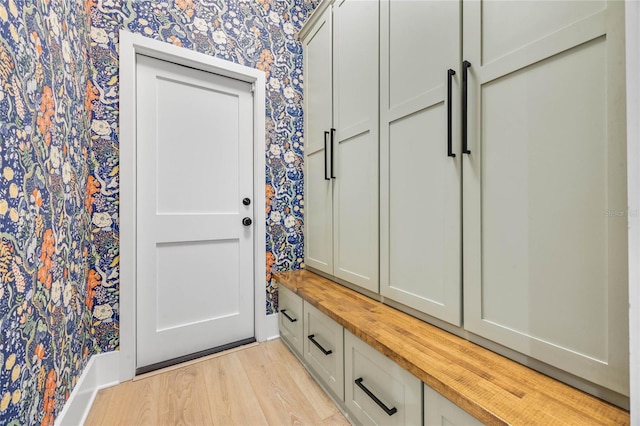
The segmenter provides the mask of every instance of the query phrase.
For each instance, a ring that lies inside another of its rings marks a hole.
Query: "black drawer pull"
[[[280,310],[280,312],[291,322],[295,322],[298,320],[295,318],[290,317],[286,312],[288,311],[285,309]]]
[[[325,349],[314,339],[315,335],[313,334],[311,335],[309,335],[308,338],[316,347],[322,351],[324,355],[330,355],[332,352],[332,350],[327,350]]]
[[[355,380],[355,384],[369,396],[374,402],[390,416],[391,416],[397,412],[397,408],[395,407],[389,408],[379,399],[368,389],[362,384],[363,379],[362,377]]]

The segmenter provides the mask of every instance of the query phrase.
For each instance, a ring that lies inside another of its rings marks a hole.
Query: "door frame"
[[[247,82],[253,85],[254,234],[254,329],[256,340],[263,341],[269,338],[269,323],[266,312],[266,250],[265,193],[263,189],[266,181],[265,164],[265,76],[263,71],[237,64],[167,43],[155,40],[120,29],[119,37],[120,63],[120,114],[119,118],[120,134],[119,146],[120,160],[120,356],[120,381],[131,380],[135,374],[136,346],[136,312],[137,308],[136,291],[136,195],[136,143],[136,54],[142,54],[157,59]]]

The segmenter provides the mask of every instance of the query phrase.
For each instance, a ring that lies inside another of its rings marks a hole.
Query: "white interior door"
[[[138,55],[137,60],[137,297],[137,369],[230,343],[254,337],[253,234],[252,226],[243,224],[244,218],[253,219],[253,204],[244,205],[243,198],[253,199],[253,102],[250,84],[221,76]]]

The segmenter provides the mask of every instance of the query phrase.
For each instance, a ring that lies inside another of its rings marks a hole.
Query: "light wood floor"
[[[346,419],[282,342],[278,339],[194,361],[178,368],[170,368],[159,373],[150,373],[142,378],[99,391],[86,421],[85,426],[104,425],[240,425],[350,425]]]

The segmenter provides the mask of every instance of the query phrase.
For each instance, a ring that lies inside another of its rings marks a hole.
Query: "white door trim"
[[[135,374],[136,344],[136,291],[136,148],[136,53],[247,82],[254,84],[253,118],[254,122],[254,206],[254,263],[255,305],[255,336],[258,341],[263,341],[270,337],[266,309],[266,255],[265,194],[263,189],[265,184],[265,76],[263,71],[233,63],[126,31],[120,30],[120,57],[120,138],[119,142],[120,162],[120,361],[120,381],[131,380]]]

